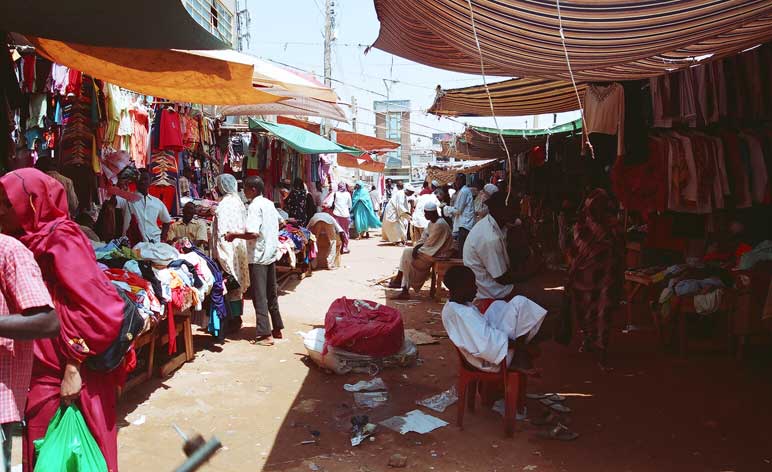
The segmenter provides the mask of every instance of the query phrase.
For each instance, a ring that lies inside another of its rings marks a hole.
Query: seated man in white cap
[[[399,272],[389,285],[390,288],[400,288],[403,290],[397,298],[404,299],[409,299],[409,291],[411,287],[418,293],[428,278],[434,261],[438,259],[451,257],[454,251],[454,243],[450,226],[439,214],[437,205],[433,200],[425,203],[423,209],[425,218],[429,223],[422,236],[414,248],[406,248],[403,252],[401,259]]]

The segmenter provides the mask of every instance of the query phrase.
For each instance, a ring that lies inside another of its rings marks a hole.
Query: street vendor
[[[197,209],[194,203],[188,201],[183,208],[183,216],[181,220],[176,221],[171,224],[168,236],[168,241],[172,243],[184,238],[186,238],[197,247],[204,248],[208,247],[208,234],[206,222],[196,217]]]
[[[139,239],[131,242],[157,242],[166,241],[169,228],[172,220],[166,207],[160,199],[148,194],[151,178],[150,172],[143,168],[140,172],[137,184],[137,200],[130,201],[121,197],[117,197],[117,208],[123,210],[123,222],[122,235],[128,235],[130,240]],[[158,227],[157,221],[162,222],[162,228]]]
[[[506,192],[497,192],[484,203],[488,206],[489,213],[477,223],[469,234],[463,250],[463,257],[464,265],[472,270],[475,275],[479,299],[504,300],[510,300],[514,295],[513,276],[511,272],[506,243],[506,236],[507,226],[515,221],[518,213],[515,205],[506,205]]]
[[[454,243],[450,227],[445,220],[439,217],[437,203],[430,201],[424,204],[423,211],[426,219],[429,223],[421,238],[414,248],[405,248],[400,261],[400,270],[390,284],[389,288],[399,288],[403,289],[398,298],[403,299],[409,299],[409,288],[412,287],[415,291],[419,291],[429,277],[432,266],[435,260],[452,256],[454,249]]]

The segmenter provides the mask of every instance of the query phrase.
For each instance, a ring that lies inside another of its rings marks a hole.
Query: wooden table
[[[156,347],[168,345],[169,341],[168,325],[165,320],[148,331],[140,335],[134,343],[134,347],[137,351],[140,347],[149,346],[148,361],[144,371],[133,376],[129,379],[121,390],[120,395],[149,380],[154,375]],[[174,315],[175,323],[175,335],[183,334],[184,351],[178,354],[159,367],[159,373],[161,377],[167,376],[186,362],[193,360],[195,356],[193,345],[191,315],[191,309],[187,309]]]
[[[651,308],[657,296],[656,289],[659,285],[660,281],[655,279],[654,275],[649,275],[638,272],[625,271],[625,282],[632,284],[632,289],[626,292],[625,298],[627,319],[625,329],[622,331],[626,333],[634,330],[632,306],[637,295],[642,291],[644,292],[644,299],[651,314],[654,325],[658,337],[661,342],[661,330],[657,313]]]
[[[444,278],[445,274],[451,267],[464,265],[462,259],[439,259],[434,261],[431,271],[431,277],[430,296],[434,298],[437,302],[441,301],[442,288],[441,285]]]

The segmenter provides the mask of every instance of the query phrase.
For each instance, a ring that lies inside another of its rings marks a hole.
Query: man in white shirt
[[[148,194],[151,178],[151,174],[144,168],[140,173],[137,188],[138,197],[136,201],[129,201],[121,197],[116,197],[117,201],[116,207],[123,210],[123,223],[122,234],[126,235],[133,217],[136,222],[143,241],[156,243],[166,241],[171,219],[168,209],[160,199]],[[157,221],[162,222],[162,228],[158,227]]]
[[[380,193],[377,188],[373,185],[369,194],[370,194],[371,203],[372,203],[374,211],[380,216],[381,210],[381,197]]]
[[[515,221],[517,214],[517,209],[514,204],[506,205],[506,192],[498,192],[485,202],[490,212],[476,224],[468,236],[463,252],[464,265],[473,271],[476,278],[479,299],[510,300],[514,294],[513,278],[509,265],[509,260],[506,243],[506,236],[507,226]]]
[[[524,297],[518,296],[509,301],[495,301],[485,311],[484,315],[473,302],[476,295],[476,283],[474,274],[468,267],[456,266],[449,269],[444,278],[443,282],[450,291],[449,300],[443,308],[442,315],[443,325],[450,339],[470,364],[477,369],[488,372],[498,372],[502,361],[506,359],[508,369],[521,371],[525,373],[533,373],[530,357],[525,345],[533,341],[540,329],[547,312],[544,308]]]
[[[352,200],[351,195],[348,191],[345,182],[341,181],[338,185],[337,191],[335,193],[332,205],[333,215],[337,222],[344,230],[342,248],[342,254],[347,254],[350,252],[349,247],[350,212],[352,207]]]
[[[459,251],[463,253],[464,246],[468,236],[475,224],[474,197],[471,190],[466,184],[466,175],[460,172],[456,177],[453,187],[458,191],[453,197],[453,206],[445,206],[446,216],[453,217],[453,232],[456,236],[458,241]]]
[[[251,202],[248,207],[245,234],[230,233],[226,234],[226,240],[231,241],[238,238],[246,240],[249,261],[250,287],[256,315],[257,331],[255,343],[264,346],[274,345],[274,339],[282,338],[283,321],[279,310],[275,263],[278,258],[278,238],[280,218],[272,201],[263,197],[264,183],[259,176],[249,176],[244,183],[244,193]]]
[[[402,299],[409,299],[409,288],[412,287],[417,293],[429,277],[432,266],[436,259],[448,258],[455,252],[451,230],[446,221],[439,216],[437,204],[431,201],[426,203],[422,211],[428,224],[427,228],[423,231],[423,235],[414,248],[405,248],[400,261],[400,267],[397,274],[390,284],[388,288],[401,288],[402,292],[397,298]]]

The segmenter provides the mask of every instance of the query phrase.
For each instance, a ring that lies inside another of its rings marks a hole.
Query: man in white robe
[[[401,258],[399,271],[390,284],[389,288],[401,288],[402,292],[397,298],[404,299],[409,299],[409,291],[411,287],[418,293],[428,278],[434,261],[441,258],[449,258],[454,253],[455,249],[451,228],[445,220],[440,217],[436,203],[430,201],[424,204],[423,212],[428,225],[421,238],[414,248],[405,248]]]
[[[384,217],[382,231],[382,237],[383,241],[402,245],[407,239],[407,235],[408,223],[411,217],[410,208],[408,198],[412,193],[410,188],[406,190],[401,181],[397,181],[396,190],[393,191],[391,199],[388,202],[384,211]]]
[[[525,345],[532,341],[540,329],[547,312],[544,308],[523,296],[516,296],[509,302],[495,301],[486,309],[484,316],[473,302],[477,291],[474,272],[465,266],[456,266],[448,270],[443,281],[450,292],[449,300],[445,305],[442,312],[443,325],[450,339],[470,364],[480,370],[490,372],[498,372],[502,361],[506,359],[506,364],[509,369],[529,373],[533,367]]]

